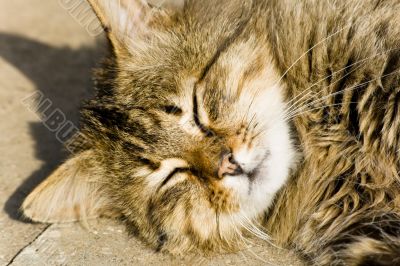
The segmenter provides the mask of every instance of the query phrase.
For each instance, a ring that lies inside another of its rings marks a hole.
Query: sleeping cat
[[[315,265],[400,265],[400,161],[398,156],[400,145],[400,2],[375,0],[311,0],[195,1],[89,0],[107,33],[111,54],[95,75],[97,97],[83,106],[81,131],[72,141],[76,153],[29,195],[22,207],[25,215],[35,221],[51,223],[85,220],[101,216],[122,217],[130,230],[158,250],[181,253],[194,249],[206,251],[238,250],[248,230],[263,238],[267,237],[259,227],[263,222],[272,239],[282,246],[293,248]]]

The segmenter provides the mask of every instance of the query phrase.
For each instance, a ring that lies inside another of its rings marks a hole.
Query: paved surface
[[[85,28],[86,24],[79,11],[67,10],[63,4],[79,3],[80,0],[73,1],[57,0],[0,0],[0,207],[0,265],[152,265],[167,264],[180,265],[191,264],[214,265],[301,265],[293,254],[271,247],[259,240],[247,250],[236,254],[224,255],[214,258],[206,258],[193,254],[180,258],[155,253],[136,239],[129,237],[122,226],[113,221],[106,220],[92,221],[89,231],[78,224],[52,225],[34,224],[22,221],[19,217],[18,209],[24,197],[65,158],[67,152],[62,152],[62,144],[56,139],[55,134],[48,130],[41,119],[45,114],[32,111],[22,100],[35,92],[39,92],[52,101],[52,109],[60,108],[70,121],[77,122],[79,104],[81,100],[90,96],[91,81],[90,76],[91,69],[102,54],[101,48],[104,41],[103,36],[92,37],[95,31],[88,32]]]

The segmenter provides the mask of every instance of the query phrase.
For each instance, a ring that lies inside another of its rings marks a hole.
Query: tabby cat
[[[29,195],[22,207],[25,215],[35,221],[51,223],[84,220],[104,215],[123,218],[130,230],[158,250],[180,253],[195,249],[206,251],[238,250],[247,229],[264,236],[259,227],[263,225],[276,244],[294,249],[313,265],[400,265],[400,0],[223,0],[168,0],[163,2],[138,0],[88,0],[106,30],[110,46],[110,55],[95,75],[97,96],[83,106],[81,132],[73,141],[75,154]]]

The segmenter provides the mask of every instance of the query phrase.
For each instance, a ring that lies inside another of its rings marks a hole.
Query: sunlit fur
[[[80,137],[75,140],[76,152],[72,162],[93,160],[86,168],[79,163],[79,171],[57,171],[28,197],[23,207],[26,215],[34,220],[48,222],[82,219],[89,214],[121,216],[130,230],[158,250],[182,253],[192,249],[207,251],[235,250],[245,243],[244,232],[248,231],[266,241],[270,240],[260,227],[260,221],[264,221],[272,240],[283,246],[294,248],[315,265],[395,265],[400,256],[400,187],[399,183],[400,115],[400,75],[397,71],[400,66],[400,5],[397,0],[321,1],[266,0],[240,1],[185,1],[184,5],[168,1],[151,8],[143,1],[131,1],[135,8],[129,8],[127,2],[92,0],[91,4],[107,30],[111,48],[110,56],[95,74],[97,97],[85,105],[82,111],[82,128]],[[222,157],[231,151],[244,174],[219,176]],[[72,213],[48,212],[56,206],[67,208],[71,206],[53,195],[62,190],[68,195],[81,193]],[[67,188],[65,178],[92,183],[84,189]],[[94,196],[104,205],[93,208]],[[91,179],[77,178],[78,173]]]
[[[115,79],[116,86],[101,88],[102,97],[86,107],[83,114],[87,125],[82,132],[90,139],[96,140],[96,147],[106,159],[109,172],[106,178],[107,190],[115,205],[125,217],[128,225],[142,237],[159,249],[180,252],[196,247],[206,250],[216,250],[236,247],[244,225],[262,216],[271,204],[276,193],[284,184],[294,163],[295,153],[290,136],[288,123],[284,121],[283,86],[277,82],[279,77],[273,68],[265,38],[247,29],[249,23],[251,6],[238,2],[227,9],[225,4],[214,1],[207,9],[199,3],[189,3],[184,13],[168,19],[167,32],[164,23],[157,21],[157,30],[144,33],[148,38],[145,44],[133,35],[133,44],[119,50],[112,64],[119,64]],[[240,176],[226,176],[220,180],[216,175],[222,154],[230,150],[247,173]],[[99,84],[109,82],[111,73],[107,71],[99,76]],[[167,182],[164,182],[176,169],[190,169],[177,173]],[[180,109],[167,113],[166,109],[175,107]],[[207,132],[195,123],[201,123]],[[104,68],[114,69],[113,65]]]
[[[96,75],[97,97],[85,105],[82,111],[81,139],[76,140],[77,153],[72,160],[78,162],[88,149],[97,167],[96,193],[106,206],[98,210],[109,209],[120,214],[133,232],[157,249],[180,253],[196,248],[206,251],[235,250],[243,244],[243,232],[251,231],[268,240],[268,236],[255,223],[259,222],[271,205],[276,194],[286,182],[296,163],[296,154],[288,123],[285,119],[284,88],[274,67],[263,26],[252,14],[254,7],[252,2],[233,1],[229,3],[211,1],[206,5],[193,1],[187,2],[183,10],[166,8],[152,9],[137,0],[131,9],[128,2],[92,1],[93,6],[107,29],[112,47],[111,55]],[[64,209],[73,204],[78,213],[63,212],[64,216],[48,214],[52,209],[43,198],[51,198],[51,192],[68,190],[67,182],[58,182],[58,191],[44,183],[24,203],[25,214],[35,220],[51,222],[78,219],[80,215],[93,216],[89,195],[94,195],[89,191],[74,190],[81,194],[82,203],[64,204],[59,200],[52,204]],[[217,175],[225,153],[231,153],[243,172],[235,175]],[[49,180],[66,179],[80,180],[74,172],[68,177],[62,176],[58,170]],[[94,169],[89,167],[78,172],[90,176]]]
[[[292,106],[288,112],[288,118],[294,122],[304,156],[301,168],[281,194],[272,214],[266,219],[269,231],[278,242],[301,252],[316,265],[400,265],[400,99],[400,1],[307,1],[275,0],[270,2],[269,22],[272,51],[281,73],[288,72],[283,80],[288,86],[288,106]]]

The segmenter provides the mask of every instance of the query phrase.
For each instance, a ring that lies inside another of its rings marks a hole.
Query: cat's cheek
[[[216,231],[215,211],[211,208],[208,203],[203,200],[199,200],[193,207],[191,214],[191,224],[192,230],[197,236],[201,241],[205,241],[211,238]]]
[[[285,122],[281,121],[276,124],[269,132],[268,145],[270,149],[270,155],[266,163],[264,168],[268,173],[269,184],[266,188],[266,192],[271,193],[275,193],[284,186],[289,176],[291,169],[295,167],[296,161],[296,150],[290,137],[289,127]]]
[[[179,168],[183,168],[187,167],[187,163],[183,160],[178,158],[170,158],[162,161],[160,166],[156,171],[152,171],[147,168],[141,168],[135,173],[134,177],[145,177],[146,187],[148,193],[154,193],[160,186],[168,175],[176,169]],[[178,176],[169,182],[168,181],[168,186],[164,187],[164,188],[173,186],[174,185],[185,180],[184,175],[176,175]]]
[[[251,192],[247,202],[248,208],[247,212],[250,217],[255,216],[265,211],[270,207],[271,203],[277,192],[284,184],[288,175],[279,172],[279,175],[275,175],[276,173],[272,168],[274,167],[284,169],[284,167],[282,167],[278,164],[272,164],[273,160],[268,160],[261,166],[256,178],[253,182],[251,186]]]
[[[207,243],[211,239],[219,238],[222,236],[227,241],[231,240],[238,232],[238,220],[239,222],[241,217],[237,218],[240,213],[238,198],[232,195],[230,205],[232,207],[224,210],[218,210],[209,202],[199,198],[196,200],[196,204],[193,206],[190,217],[190,230],[200,242]]]

